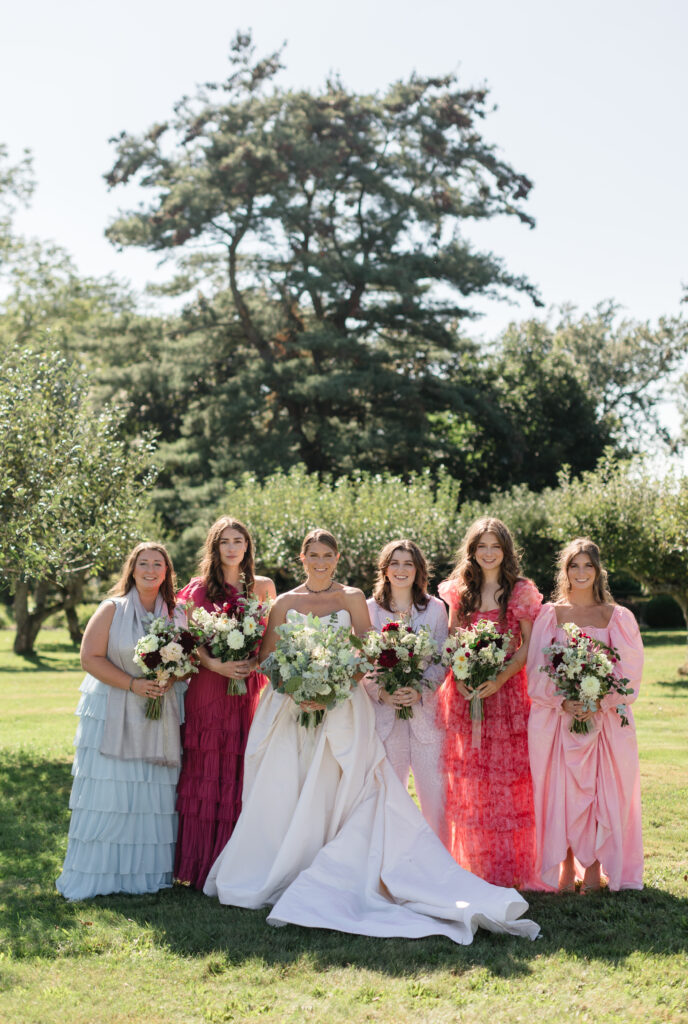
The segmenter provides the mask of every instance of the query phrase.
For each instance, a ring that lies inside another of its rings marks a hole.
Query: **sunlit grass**
[[[458,947],[445,939],[377,940],[318,930],[266,927],[266,912],[226,908],[184,887],[145,897],[103,897],[81,904],[67,904],[53,889],[66,846],[74,715],[82,672],[65,631],[48,632],[40,637],[38,658],[31,662],[11,656],[11,634],[0,631],[0,940],[0,1020],[25,1024],[209,1024],[228,1021],[302,1022],[487,1022],[587,1020],[593,1022],[688,1022],[686,983],[688,968],[688,683],[675,673],[684,656],[683,635],[658,631],[649,635],[647,671],[636,713],[640,745],[647,861],[645,891],[595,896],[532,896],[530,915],[540,922],[544,936],[535,943],[479,932],[472,947]]]

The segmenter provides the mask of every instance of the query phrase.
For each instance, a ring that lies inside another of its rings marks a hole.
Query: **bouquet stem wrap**
[[[470,715],[472,726],[471,732],[472,738],[472,746],[477,749],[481,749],[482,729],[482,723],[484,720],[484,713],[483,700],[474,692],[470,699]]]

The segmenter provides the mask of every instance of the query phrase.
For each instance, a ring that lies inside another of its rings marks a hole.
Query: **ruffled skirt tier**
[[[108,687],[89,675],[80,686],[82,696],[77,709],[79,720],[75,741],[76,752],[72,769],[73,783],[70,800],[71,818],[67,853],[57,885],[58,891],[69,901],[120,892],[132,894],[151,893],[171,885],[177,826],[174,805],[178,768],[155,765],[141,760],[124,760],[102,756],[100,751],[107,708]],[[179,683],[176,689],[181,714],[183,685]]]
[[[457,692],[452,678],[439,694],[438,718],[445,733],[442,763],[446,781],[444,841],[461,866],[496,885],[524,888],[542,888],[535,880],[536,840],[532,784],[528,751],[528,718],[530,705],[525,672],[521,670],[495,694],[485,699],[480,747],[473,747],[470,703]]]
[[[240,813],[243,782],[244,753],[251,723],[265,678],[254,672],[247,679],[247,695],[227,695],[227,679],[202,668],[190,682],[186,703],[186,721],[182,730],[183,764],[178,786],[177,809],[179,816],[179,828],[174,877],[201,890],[210,869],[229,839]]]

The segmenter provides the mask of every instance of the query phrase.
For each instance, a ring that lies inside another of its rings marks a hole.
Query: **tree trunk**
[[[78,615],[76,609],[73,605],[68,605],[65,609],[65,615],[70,638],[75,645],[80,645],[83,635],[80,626]]]
[[[686,626],[687,634],[686,644],[687,643],[685,662],[677,669],[681,675],[688,675],[688,592],[680,592],[672,589],[671,594],[681,609]]]
[[[65,604],[65,615],[68,629],[72,642],[76,645],[80,645],[83,635],[79,622],[77,611],[77,607],[83,601],[83,592],[84,580],[83,575],[79,574],[70,579],[66,589],[67,593]]]
[[[32,591],[30,582],[22,580],[17,584],[13,604],[15,623],[15,636],[13,649],[16,654],[32,657],[35,653],[35,642],[43,622],[56,611],[63,607],[66,596],[50,604],[46,603],[50,590],[50,584],[42,581],[38,582]],[[29,599],[32,595],[34,600],[34,606],[33,611],[29,611]]]

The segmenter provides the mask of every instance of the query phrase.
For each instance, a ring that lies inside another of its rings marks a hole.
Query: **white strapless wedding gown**
[[[233,834],[208,875],[203,891],[226,904],[249,908],[274,905],[267,919],[271,925],[295,924],[379,937],[418,937],[441,934],[460,944],[470,944],[477,928],[534,938],[540,933],[537,923],[519,918],[529,906],[516,890],[494,886],[459,867],[423,818],[386,759],[384,748],[376,733],[374,711],[364,688],[357,686],[351,698],[327,713],[317,729],[304,729],[298,722],[299,709],[292,700],[268,687],[264,691],[249,734],[244,765],[243,808]],[[348,611],[337,612],[337,625],[351,625]],[[300,613],[290,610],[288,617],[298,617]]]

